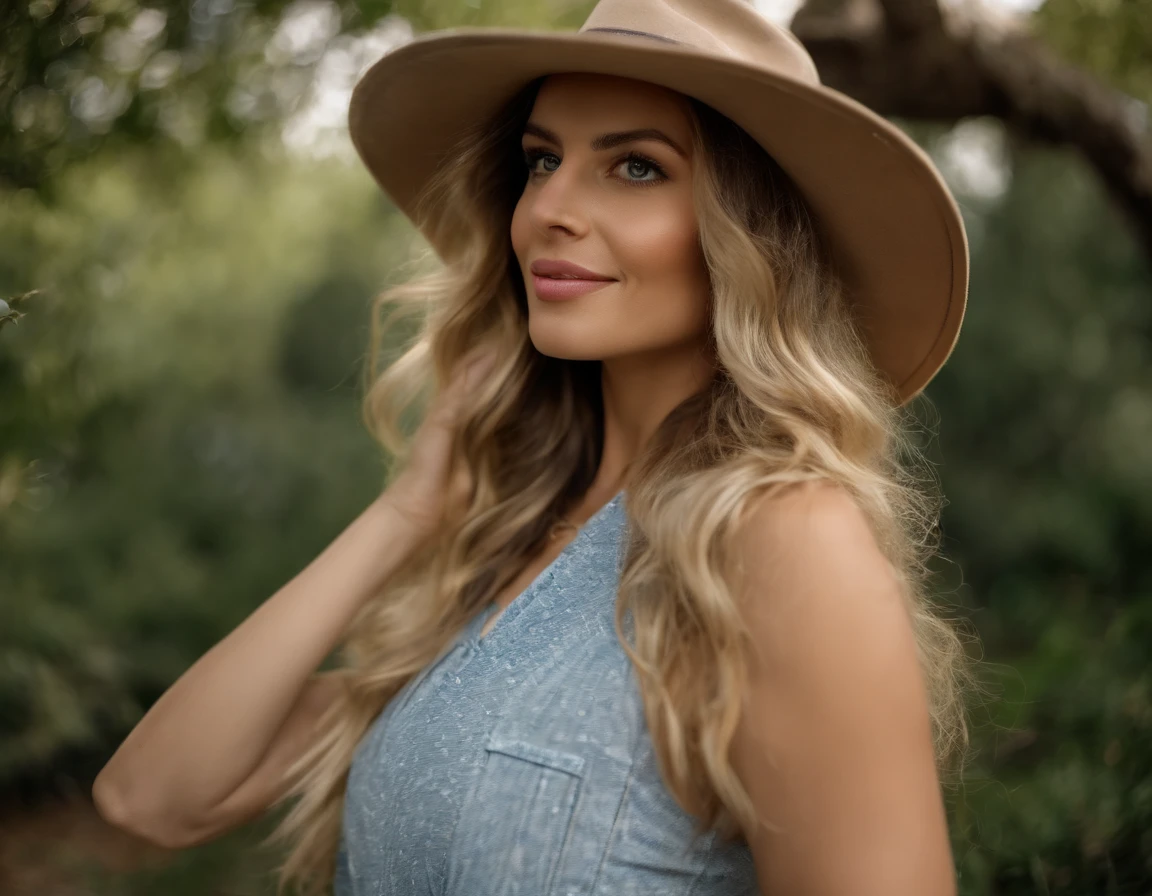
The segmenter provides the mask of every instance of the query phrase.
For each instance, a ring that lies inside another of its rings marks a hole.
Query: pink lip
[[[605,287],[617,281],[611,280],[561,279],[541,276],[533,274],[533,284],[536,295],[541,299],[547,301],[555,301],[575,298]]]

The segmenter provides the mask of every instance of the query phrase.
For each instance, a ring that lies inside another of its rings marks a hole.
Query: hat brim
[[[877,367],[889,378],[903,404],[919,393],[949,357],[958,336],[967,299],[969,268],[968,242],[959,208],[930,157],[903,131],[863,105],[832,88],[808,84],[732,60],[702,55],[695,49],[614,35],[493,28],[467,28],[433,32],[387,53],[368,70],[353,89],[349,111],[350,138],[377,184],[410,219],[420,193],[448,148],[466,127],[490,119],[523,85],[540,76],[567,71],[607,74],[647,81],[692,96],[732,119],[761,144],[794,180],[822,224]]]

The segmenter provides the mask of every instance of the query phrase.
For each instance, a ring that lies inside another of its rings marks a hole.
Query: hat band
[[[600,27],[584,29],[581,33],[596,32],[601,32],[630,35],[651,38],[661,41],[676,44],[680,44],[681,42],[671,38],[664,36],[636,30],[618,28]]]

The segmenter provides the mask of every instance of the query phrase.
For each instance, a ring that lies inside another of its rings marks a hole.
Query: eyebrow
[[[685,151],[674,141],[663,132],[654,128],[644,128],[627,131],[607,133],[594,138],[589,145],[595,151],[606,150],[628,142],[644,139],[651,139],[665,143],[683,158],[687,158]],[[555,133],[533,122],[527,122],[524,127],[524,134],[531,135],[547,140],[559,146],[563,144]]]

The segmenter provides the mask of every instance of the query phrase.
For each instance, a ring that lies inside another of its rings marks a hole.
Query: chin
[[[554,347],[547,344],[533,343],[540,353],[546,356],[562,360],[579,361],[597,361],[602,359],[599,353],[592,351],[585,351],[581,347],[565,345]]]
[[[530,329],[530,338],[534,346],[541,354],[558,359],[578,361],[596,361],[603,359],[602,347],[599,340],[592,340],[573,338],[572,334],[538,334]]]

